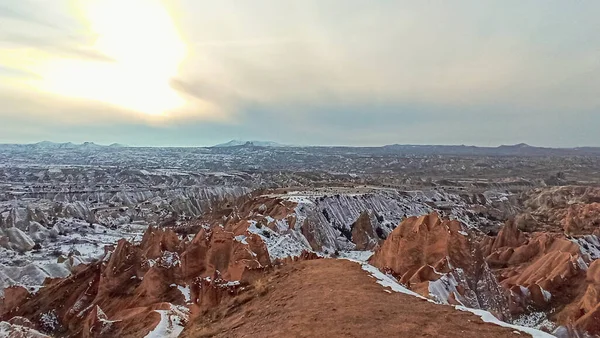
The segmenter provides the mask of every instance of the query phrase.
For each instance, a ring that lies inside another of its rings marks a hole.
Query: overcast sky
[[[600,145],[600,1],[503,0],[439,1],[271,0],[233,1],[173,0],[0,0],[0,143],[24,143],[36,141],[118,143],[133,145],[211,145],[233,139],[270,140],[288,144],[379,145],[396,143],[501,145],[525,142],[533,145],[554,146]]]

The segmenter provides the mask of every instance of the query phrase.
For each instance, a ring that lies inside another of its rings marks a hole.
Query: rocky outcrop
[[[565,307],[557,316],[557,321],[562,324],[583,332],[600,335],[600,261],[594,261],[589,267],[586,274],[584,283],[579,287],[580,295],[570,304]]]
[[[403,284],[424,296],[433,298],[444,303],[465,305],[469,307],[489,310],[501,317],[507,317],[507,299],[504,291],[499,285],[484,259],[483,253],[480,249],[475,235],[466,232],[459,221],[442,220],[436,212],[425,216],[408,218],[393,231],[371,258],[369,262],[380,269],[391,273]]]
[[[34,329],[29,325],[33,325],[28,321],[29,320],[17,318],[7,322],[0,320],[0,337],[15,338],[50,338],[50,336],[45,335]]]
[[[600,328],[598,324],[600,299],[598,295],[600,291],[600,263],[586,252],[600,249],[600,245],[596,247],[597,241],[587,237],[583,238],[568,238],[562,233],[537,232],[526,234],[517,229],[515,223],[508,221],[497,237],[486,239],[483,243],[483,250],[487,255],[486,259],[495,272],[502,286],[510,292],[510,311],[515,316],[533,312],[546,313],[548,318],[558,326],[557,335],[576,336],[577,332],[591,334],[600,334]]]
[[[8,249],[20,252],[30,251],[35,246],[35,242],[26,233],[19,229],[15,227],[11,227],[4,229],[0,229],[0,246]]]
[[[88,182],[89,186],[76,188],[57,185],[30,186],[19,194],[19,198],[9,205],[0,209],[0,229],[17,228],[26,233],[37,243],[44,242],[49,229],[62,220],[75,219],[87,224],[91,223],[100,224],[108,227],[125,226],[135,221],[147,224],[159,224],[188,219],[202,214],[221,201],[233,200],[250,192],[249,188],[241,186],[209,186],[192,184],[183,188],[177,184],[185,183],[185,178],[182,183],[171,175],[152,175],[148,176],[142,175],[139,179],[149,184],[155,179],[157,186],[138,187],[134,188],[119,184],[112,186],[95,186],[98,182]],[[135,178],[138,173],[127,173]],[[201,180],[203,175],[195,178]]]
[[[189,279],[199,276],[212,276],[217,271],[225,280],[241,280],[248,270],[261,268],[270,264],[270,259],[265,245],[258,235],[248,233],[237,235],[220,227],[216,227],[211,231],[202,229],[189,244],[187,249],[182,255],[182,272],[185,279]]]
[[[119,241],[114,249],[108,252],[103,260],[89,265],[80,265],[72,276],[62,279],[47,279],[43,288],[31,295],[25,288],[9,288],[0,302],[0,321],[22,316],[32,322],[32,327],[48,334],[90,337],[143,337],[154,328],[159,329],[163,320],[180,323],[181,330],[189,315],[189,307],[199,308],[214,301],[216,293],[224,286],[227,291],[229,285],[245,285],[254,279],[253,270],[266,268],[270,261],[266,248],[258,236],[249,234],[243,240],[219,226],[212,231],[203,230],[190,242],[180,239],[173,231],[149,228],[138,245],[123,240]]]
[[[543,189],[535,189],[524,193],[523,200],[523,204],[525,208],[523,214],[529,214],[530,216],[527,223],[529,232],[537,231],[564,232],[569,235],[579,235],[600,234],[600,188],[596,187],[574,186],[563,186]]]
[[[563,228],[566,234],[573,235],[600,234],[600,203],[595,202],[588,204],[580,204],[570,205],[562,221]]]
[[[353,223],[351,227],[352,231],[352,235],[351,240],[356,246],[355,250],[371,250],[377,245],[378,241],[376,240],[377,236],[371,222],[369,214],[367,211],[361,213],[358,219]]]

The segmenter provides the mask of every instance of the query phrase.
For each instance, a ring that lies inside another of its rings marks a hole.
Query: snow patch
[[[296,231],[291,231],[284,234],[280,234],[272,230],[265,226],[259,228],[256,221],[252,220],[249,220],[250,225],[247,230],[250,233],[259,235],[267,247],[269,255],[272,260],[279,258],[298,256],[304,251],[313,251],[307,242],[305,237],[300,234]]]
[[[179,256],[177,252],[164,251],[162,256],[160,259],[160,266],[164,268],[170,268],[174,267],[179,266],[181,265]]]
[[[190,303],[191,301],[191,296],[190,287],[188,286],[177,286],[178,290],[181,292],[185,299],[186,303]]]
[[[540,286],[540,289],[543,295],[545,302],[550,302],[552,296],[550,292],[544,289]]]
[[[40,315],[40,324],[43,330],[46,331],[51,332],[56,330],[59,326],[59,322],[58,317],[56,313],[57,312],[53,310],[48,312],[47,312]]]
[[[484,322],[491,323],[504,327],[511,328],[518,331],[530,334],[534,338],[554,338],[554,336],[538,330],[526,327],[515,325],[500,321],[489,312],[483,310],[473,309],[462,306],[453,306],[457,309],[463,311],[470,312],[480,317]],[[367,271],[372,276],[378,280],[377,283],[385,287],[388,287],[394,291],[417,297],[428,301],[434,303],[433,301],[422,296],[406,288],[400,284],[391,276],[385,274],[375,267],[365,263],[358,262],[361,266],[363,270]]]
[[[456,296],[459,294],[457,288],[456,288],[459,284],[455,278],[452,274],[445,274],[435,281],[430,281],[428,289],[431,298],[442,304],[448,304],[448,300],[453,292],[455,294],[455,298],[461,305],[462,303],[459,299],[461,298]]]
[[[432,301],[408,289],[400,284],[391,276],[385,274],[375,267],[367,263],[356,261],[354,261],[360,264],[362,269],[367,272],[373,277],[377,279],[377,283],[385,287],[389,287],[391,290],[413,296],[426,300]],[[352,261],[354,260],[348,259]]]
[[[352,261],[363,262],[367,262],[368,260],[374,253],[373,251],[343,251],[339,253],[339,257],[347,259]]]
[[[556,338],[552,335],[542,331],[526,327],[510,324],[499,320],[489,312],[483,310],[473,309],[462,306],[455,306],[456,309],[467,312],[470,312],[478,316],[485,322],[495,324],[504,327],[509,328],[523,332],[529,334],[534,338]]]
[[[184,328],[185,323],[189,317],[187,311],[182,308],[178,308],[172,305],[170,310],[155,310],[155,312],[159,313],[161,317],[160,321],[154,329],[145,336],[145,338],[176,338],[180,335]]]
[[[239,236],[235,236],[235,240],[243,244],[246,244],[247,246],[248,242],[246,240],[247,237],[244,235],[237,235]]]

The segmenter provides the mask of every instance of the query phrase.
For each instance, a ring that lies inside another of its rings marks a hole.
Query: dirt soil
[[[528,334],[484,322],[475,315],[457,310],[449,306],[438,305],[407,295],[395,292],[390,293],[356,263],[344,260],[318,259],[319,260],[301,261],[284,265],[266,277],[254,283],[251,290],[242,294],[194,319],[180,337],[381,337],[524,337]]]

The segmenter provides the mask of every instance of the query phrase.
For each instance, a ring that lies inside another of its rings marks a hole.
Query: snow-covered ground
[[[67,277],[75,266],[82,263],[88,263],[103,257],[105,246],[115,244],[119,239],[124,238],[134,241],[139,241],[145,230],[145,226],[133,224],[113,229],[97,224],[90,225],[79,220],[73,219],[60,219],[55,226],[61,230],[54,236],[49,236],[43,240],[38,248],[24,252],[19,252],[0,247],[0,295],[2,295],[5,287],[16,285],[26,286],[30,291],[36,291],[43,283],[45,278]]]
[[[145,336],[145,338],[176,338],[180,335],[184,328],[184,326],[189,317],[189,312],[187,308],[179,306],[175,306],[171,304],[171,310],[154,310],[161,315],[161,320],[154,329]]]

